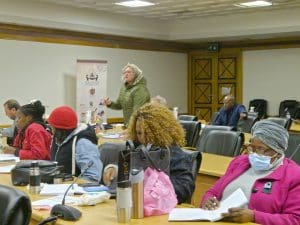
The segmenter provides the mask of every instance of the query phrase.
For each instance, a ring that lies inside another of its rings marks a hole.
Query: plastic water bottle
[[[40,185],[41,180],[39,164],[37,161],[33,161],[31,164],[31,166],[29,172],[29,192],[33,194],[39,194],[41,188]]]
[[[174,107],[173,110],[173,114],[176,120],[178,119],[178,107]]]

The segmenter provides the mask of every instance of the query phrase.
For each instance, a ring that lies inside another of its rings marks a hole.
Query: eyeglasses
[[[252,153],[256,153],[265,155],[266,153],[270,152],[271,149],[271,151],[274,149],[262,147],[263,146],[257,146],[250,144],[246,146],[248,152]]]

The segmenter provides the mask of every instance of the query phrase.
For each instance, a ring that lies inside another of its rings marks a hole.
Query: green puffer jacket
[[[123,109],[124,125],[127,126],[130,118],[133,112],[146,103],[150,102],[150,95],[146,85],[147,82],[143,75],[138,75],[140,76],[137,76],[133,84],[131,85],[123,84],[120,91],[119,95],[116,101],[112,101],[112,103],[109,107],[109,108],[119,110]]]

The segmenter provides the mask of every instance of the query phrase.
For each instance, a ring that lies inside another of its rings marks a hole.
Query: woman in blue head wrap
[[[300,167],[294,162],[286,158],[284,153],[287,149],[289,136],[287,130],[282,126],[267,120],[263,120],[256,123],[251,130],[252,136],[251,142],[248,147],[249,154],[236,157],[230,164],[224,176],[217,181],[212,188],[207,191],[202,200],[201,206],[209,210],[218,208],[219,202],[226,198],[240,187],[248,200],[248,204],[243,207],[237,208],[231,208],[228,212],[223,214],[224,220],[234,222],[253,222],[264,225],[288,225],[300,224]]]

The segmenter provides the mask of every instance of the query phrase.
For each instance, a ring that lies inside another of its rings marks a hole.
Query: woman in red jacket
[[[31,159],[50,160],[50,152],[51,134],[46,130],[46,126],[42,117],[45,112],[45,108],[39,100],[35,100],[30,103],[22,106],[20,108],[17,112],[16,125],[18,129],[18,133],[13,143],[13,147],[7,146],[3,149],[3,152],[9,154],[14,154],[22,159]]]

